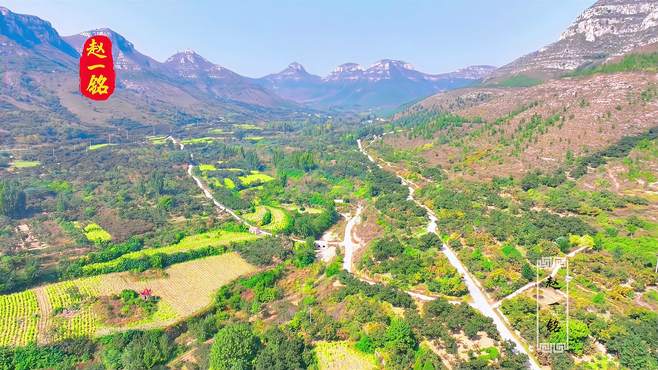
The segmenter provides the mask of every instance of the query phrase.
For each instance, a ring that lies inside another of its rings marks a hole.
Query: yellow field
[[[0,296],[0,345],[23,345],[36,340],[41,344],[71,337],[104,335],[112,332],[135,328],[144,329],[168,326],[202,310],[210,304],[217,289],[240,276],[253,272],[257,269],[235,253],[227,253],[222,255],[204,258],[174,265],[166,269],[161,277],[150,278],[126,272],[108,274],[52,284],[18,293]],[[93,310],[94,297],[117,294],[126,289],[140,291],[146,288],[152,289],[154,295],[161,297],[156,313],[152,317],[120,327],[109,327],[102,324]]]
[[[262,173],[258,171],[251,171],[251,174],[243,176],[239,176],[239,180],[244,186],[248,186],[257,185],[274,180],[274,178],[266,174]]]
[[[336,342],[316,342],[316,353],[320,370],[356,370],[377,369],[374,355],[370,355],[362,353],[353,348],[352,344],[344,341]]]

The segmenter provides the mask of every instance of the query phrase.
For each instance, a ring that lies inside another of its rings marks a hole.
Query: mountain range
[[[453,73],[431,75],[416,71],[407,63],[391,60],[382,60],[367,68],[350,63],[339,66],[329,75],[323,78],[309,74],[299,63],[293,63],[283,71],[260,78],[249,78],[213,63],[193,51],[179,52],[160,62],[138,51],[134,44],[118,33],[108,28],[101,28],[63,37],[46,21],[31,15],[16,14],[0,6],[0,55],[2,59],[3,84],[0,93],[0,104],[23,111],[47,113],[62,119],[101,125],[106,120],[127,120],[148,124],[219,117],[227,119],[293,117],[305,116],[314,112],[329,110],[355,111],[392,109],[404,103],[431,95],[437,92],[477,83],[495,68],[487,66],[470,67]],[[91,106],[77,91],[77,67],[80,50],[86,38],[96,34],[106,35],[112,40],[115,65],[118,77],[116,94],[105,104]]]
[[[7,127],[19,126],[38,135],[38,129],[25,125],[26,121],[60,122],[69,130],[106,126],[108,122],[128,127],[186,123],[202,120],[217,120],[303,118],[323,112],[353,112],[393,110],[441,92],[491,82],[495,83],[516,76],[523,75],[542,80],[561,76],[569,71],[598,64],[632,51],[641,50],[655,50],[658,43],[658,0],[600,0],[581,14],[556,42],[497,69],[491,66],[471,66],[451,73],[429,74],[418,71],[410,64],[399,60],[383,59],[367,67],[352,63],[341,64],[325,77],[310,74],[301,64],[294,62],[281,71],[259,78],[246,77],[210,61],[193,51],[179,52],[161,62],[139,52],[131,42],[113,30],[102,28],[63,37],[46,21],[31,15],[16,14],[0,6],[0,69],[2,73],[0,91],[0,114]],[[91,104],[78,93],[78,57],[84,39],[95,34],[104,34],[112,39],[115,65],[118,75],[117,89],[114,96],[103,104]]]
[[[472,66],[450,73],[432,75],[415,70],[411,64],[397,60],[383,59],[366,68],[355,63],[346,63],[337,67],[326,77],[309,74],[300,63],[292,63],[285,69],[280,72],[266,76],[258,80],[260,84],[268,88],[284,98],[321,109],[333,108],[346,109],[367,109],[375,107],[395,108],[401,104],[438,92],[473,85],[487,77],[496,68],[491,66]]]

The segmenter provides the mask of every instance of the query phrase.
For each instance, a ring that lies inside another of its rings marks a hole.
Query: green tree
[[[262,226],[269,225],[272,221],[272,214],[270,209],[268,208],[260,221],[260,225]]]
[[[26,204],[26,199],[25,192],[20,188],[20,184],[17,181],[3,180],[0,183],[0,214],[13,218],[19,217],[25,212]]]
[[[386,336],[387,346],[394,347],[399,345],[410,348],[415,348],[417,343],[416,339],[412,331],[411,327],[404,319],[394,318],[391,323],[386,332]]]
[[[216,334],[214,343],[211,348],[210,359],[211,368],[217,370],[229,369],[232,370],[251,369],[259,344],[258,338],[253,334],[249,325],[240,323],[241,324],[231,324],[223,328]]]
[[[297,267],[303,267],[307,266],[311,264],[315,261],[315,242],[314,238],[307,238],[305,242],[297,245],[294,250],[294,262]]]
[[[254,362],[254,368],[257,370],[275,370],[304,369],[308,368],[313,362],[313,356],[311,350],[299,336],[291,333],[286,333],[275,327],[264,334],[263,341],[265,348],[259,352]]]

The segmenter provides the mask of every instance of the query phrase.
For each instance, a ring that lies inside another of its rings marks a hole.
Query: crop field
[[[53,340],[58,340],[69,338],[94,335],[96,328],[96,319],[89,302],[95,297],[99,295],[97,288],[100,281],[99,277],[56,283],[45,287],[48,305],[44,311],[49,313],[40,319],[47,321],[46,326],[48,330],[47,336]],[[61,315],[54,317],[52,312],[61,313]]]
[[[91,223],[84,227],[84,233],[87,239],[95,243],[106,242],[111,241],[112,239],[111,235],[99,225],[95,223]]]
[[[181,140],[181,143],[184,145],[207,144],[210,144],[217,140],[220,140],[220,138],[210,137],[202,137],[200,138],[193,138]]]
[[[248,186],[257,185],[267,182],[272,181],[274,178],[266,174],[262,173],[258,171],[252,171],[251,174],[239,177],[239,179],[244,186]]]
[[[233,180],[229,178],[224,178],[224,185],[229,189],[234,189],[236,186]]]
[[[367,369],[377,369],[374,355],[365,354],[358,351],[348,342],[321,342],[316,343],[316,353],[318,358],[318,362],[320,370],[330,370]]]
[[[90,145],[87,149],[91,151],[97,150],[108,147],[114,146],[117,144],[103,143],[102,144],[98,144]]]
[[[262,130],[262,128],[253,124],[248,124],[244,123],[246,124],[238,124],[234,125],[234,127],[245,130]]]
[[[199,170],[203,172],[212,171],[216,171],[217,169],[215,165],[211,164],[200,164],[199,166]]]
[[[244,218],[248,221],[266,230],[274,232],[279,232],[289,227],[291,220],[290,215],[284,210],[280,208],[268,206],[257,206],[254,213],[245,214]],[[271,219],[269,223],[264,223],[263,219],[268,210],[270,211]]]
[[[37,326],[39,318],[39,309],[36,294],[32,291],[25,291],[23,292],[0,296],[0,346],[19,345],[25,345],[31,342],[35,342],[37,338]]]
[[[16,160],[11,163],[11,166],[18,169],[27,168],[34,168],[39,166],[42,164],[38,161],[37,161]]]
[[[253,272],[256,268],[244,260],[236,252],[182,263],[167,268],[163,275],[153,278],[144,278],[129,272],[115,273],[57,283],[17,293],[0,296],[0,346],[16,346],[36,342],[39,336],[45,343],[72,337],[103,335],[119,330],[134,328],[146,329],[166,326],[198,312],[211,303],[216,290],[240,276]],[[124,327],[111,327],[101,323],[94,309],[95,298],[119,293],[125,289],[140,291],[147,288],[151,289],[154,295],[160,297],[156,312],[150,317],[128,324]],[[45,293],[46,299],[40,301],[37,297],[37,291]]]
[[[86,272],[105,268],[115,266],[126,260],[136,260],[148,256],[159,254],[172,254],[192,250],[209,246],[215,247],[227,245],[233,242],[240,242],[254,240],[260,236],[245,232],[235,232],[220,230],[211,231],[186,237],[179,242],[166,247],[146,249],[126,254],[114,260],[92,264],[83,267],[83,271]]]

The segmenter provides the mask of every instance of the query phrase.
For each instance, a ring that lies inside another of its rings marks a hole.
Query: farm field
[[[37,302],[37,297],[32,290],[13,294],[0,296],[0,346],[19,345],[25,345],[36,340],[37,332],[37,323],[39,319],[39,308]]]
[[[318,359],[319,369],[325,370],[372,369],[376,369],[375,359],[374,355],[369,355],[359,352],[348,342],[327,342],[323,341],[316,343],[316,352]]]
[[[150,278],[127,272],[109,274],[57,283],[17,293],[0,296],[0,311],[2,315],[0,322],[0,346],[25,345],[32,342],[46,343],[72,337],[101,335],[130,328],[146,329],[166,326],[197,312],[211,303],[214,292],[219,288],[240,276],[257,270],[234,252],[220,255],[178,264],[164,270],[164,274]],[[94,309],[94,305],[98,297],[118,294],[125,289],[140,291],[149,288],[160,300],[157,305],[157,311],[148,318],[119,327],[103,325]]]
[[[219,140],[219,138],[211,137],[202,137],[198,138],[193,138],[181,140],[181,143],[184,145],[205,144],[209,144],[212,143],[217,140]]]
[[[259,236],[245,232],[235,232],[220,230],[216,230],[185,237],[178,243],[164,247],[158,248],[152,248],[129,253],[110,261],[91,264],[82,268],[84,272],[99,270],[117,265],[127,260],[137,260],[141,258],[159,254],[171,254],[188,251],[209,246],[215,247],[228,245],[233,242],[240,242],[253,240],[258,238]]]
[[[98,144],[90,145],[87,149],[91,151],[93,151],[108,147],[114,146],[117,144],[103,143],[102,144]]]
[[[111,235],[99,225],[95,223],[91,223],[86,226],[83,229],[86,238],[90,241],[96,243],[111,241],[112,239]]]
[[[38,161],[37,161],[16,160],[11,163],[11,166],[18,169],[27,168],[33,168],[38,167],[42,164]]]

